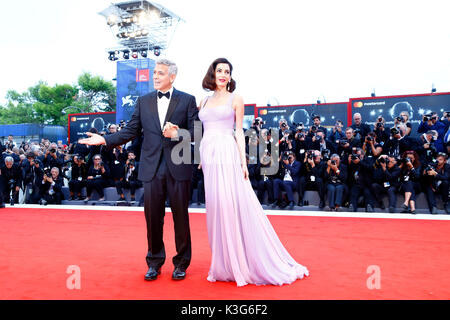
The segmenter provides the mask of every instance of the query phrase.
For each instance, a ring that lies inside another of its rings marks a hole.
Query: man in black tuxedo
[[[194,123],[199,120],[195,97],[177,90],[172,87],[177,74],[177,67],[175,63],[165,59],[157,61],[153,76],[155,91],[141,97],[137,101],[134,112],[127,126],[117,133],[103,137],[90,133],[86,133],[90,137],[79,142],[91,145],[105,144],[110,149],[128,142],[140,135],[144,136],[140,159],[140,168],[138,177],[144,184],[144,208],[147,227],[148,253],[146,257],[146,261],[149,268],[144,280],[156,280],[166,259],[165,247],[163,241],[163,228],[165,212],[165,201],[168,195],[170,201],[175,229],[176,256],[172,258],[175,268],[171,278],[178,280],[184,279],[191,259],[191,241],[188,210],[190,195],[190,187],[192,176],[192,163],[175,164],[171,157],[173,148],[180,142],[172,140],[178,138],[178,129],[188,129],[193,140],[194,135]]]

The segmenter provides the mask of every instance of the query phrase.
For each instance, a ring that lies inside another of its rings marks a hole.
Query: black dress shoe
[[[157,279],[158,275],[162,274],[161,273],[161,268],[157,269],[153,267],[150,267],[145,275],[145,278],[143,278],[147,281],[152,281]]]
[[[174,280],[181,280],[185,279],[186,275],[186,271],[183,269],[178,267],[173,271],[172,278]]]
[[[292,200],[289,204],[289,210],[293,210],[294,208],[294,203]]]

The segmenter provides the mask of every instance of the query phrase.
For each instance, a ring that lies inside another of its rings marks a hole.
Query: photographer
[[[320,115],[313,115],[313,121],[314,125],[317,129],[316,128],[316,132],[321,131],[324,133],[324,139],[328,138],[327,137],[327,129],[325,127],[321,126],[321,119]]]
[[[421,171],[421,166],[418,155],[415,151],[406,151],[402,156],[399,166],[401,170],[400,175],[400,183],[398,192],[404,194],[405,200],[403,204],[401,213],[410,213],[415,214],[415,206],[416,196],[420,191],[420,183],[419,183]]]
[[[119,201],[125,201],[125,197],[124,194],[123,189],[130,189],[130,193],[131,201],[134,202],[135,200],[135,194],[137,189],[142,187],[142,183],[138,179],[138,168],[136,165],[135,160],[127,160],[124,169],[124,176],[120,180],[115,182],[117,192],[120,196]]]
[[[63,177],[59,176],[60,170],[56,167],[54,167],[50,170],[44,168],[44,173],[43,178],[40,189],[41,200],[38,202],[42,205],[53,204],[61,204],[64,197],[62,192],[62,188],[64,185]]]
[[[30,204],[37,204],[40,199],[40,187],[44,172],[43,171],[43,163],[38,159],[32,151],[27,154],[27,161],[24,161],[22,169],[24,179],[25,195],[25,203]]]
[[[71,168],[71,178],[69,182],[69,188],[71,200],[84,200],[84,196],[82,196],[82,190],[87,184],[87,173],[88,169],[83,157],[74,154],[73,158],[73,162]]]
[[[355,113],[353,117],[353,123],[351,127],[354,131],[355,137],[360,140],[363,141],[368,133],[371,132],[371,128],[368,124],[362,123],[362,118],[360,113]]]
[[[323,179],[326,186],[327,193],[328,199],[328,206],[325,206],[324,211],[330,211],[334,210],[337,211],[342,211],[341,207],[346,193],[348,189],[344,182],[347,180],[347,170],[346,166],[340,163],[340,159],[337,154],[333,154],[327,162],[327,167],[324,171],[323,175]]]
[[[273,180],[277,178],[281,168],[274,174],[270,175],[266,174],[266,170],[271,167],[274,162],[274,158],[271,156],[268,150],[260,157],[260,164],[259,169],[257,172],[260,178],[256,180],[258,181],[257,190],[257,196],[261,204],[263,204],[265,199],[265,193],[267,190],[268,196],[268,201],[271,205],[274,201]]]
[[[288,151],[293,152],[295,151],[295,147],[294,136],[293,132],[290,130],[287,130],[283,131],[283,136],[282,136],[280,141],[279,142],[279,146],[280,154],[281,154]]]
[[[291,151],[287,151],[282,154],[281,159],[281,176],[273,181],[274,198],[275,202],[271,204],[274,209],[277,206],[281,190],[285,190],[288,200],[289,204],[289,209],[293,210],[294,204],[294,199],[293,194],[296,190],[298,185],[299,174],[301,165],[295,158],[295,154]]]
[[[434,161],[438,153],[436,148],[435,143],[437,139],[437,131],[431,130],[420,136],[417,140],[417,147],[415,149],[419,155],[419,160],[424,166]]]
[[[94,164],[90,166],[88,171],[87,184],[86,186],[87,190],[87,198],[83,201],[87,202],[90,200],[93,190],[96,190],[100,197],[99,201],[105,201],[104,194],[104,189],[110,185],[110,174],[108,166],[102,161],[102,157],[98,154],[93,156],[93,160]]]
[[[311,150],[317,150],[321,152],[323,151],[321,150],[329,150],[333,153],[335,152],[334,147],[330,142],[326,140],[326,133],[319,128],[311,139],[307,138],[310,142],[308,149]]]
[[[383,153],[396,158],[399,158],[401,154],[408,150],[412,150],[412,149],[416,148],[416,143],[413,138],[405,136],[406,130],[406,126],[401,124],[396,127],[392,127],[390,130],[390,136],[383,146]]]
[[[439,153],[437,156],[437,162],[434,164],[428,164],[423,171],[424,181],[424,188],[431,215],[432,214],[437,214],[437,208],[435,196],[436,194],[441,195],[444,206],[444,210],[448,215],[450,210],[448,202],[449,187],[450,175],[450,166],[447,162],[448,156],[446,153]]]
[[[57,144],[55,143],[51,143],[49,148],[46,150],[45,155],[43,162],[44,166],[47,167],[51,168],[56,167],[61,171],[64,165],[64,155],[58,151]]]
[[[258,135],[259,137],[259,135],[265,124],[265,123],[261,117],[256,117],[258,118],[255,118],[250,128],[250,129],[254,129]]]
[[[286,119],[280,119],[279,122],[279,136],[280,138],[284,136],[284,132],[290,129],[289,128],[289,127]]]
[[[325,206],[325,192],[324,185],[322,177],[324,171],[326,167],[326,162],[323,162],[321,152],[317,150],[309,150],[304,158],[304,163],[301,168],[298,189],[299,201],[298,205],[301,207],[304,203],[303,202],[304,194],[306,190],[314,190],[318,191],[320,200],[319,209],[323,209]]]
[[[4,165],[1,166],[0,171],[1,179],[2,195],[3,199],[2,204],[6,199],[12,206],[14,203],[18,203],[19,196],[19,192],[22,185],[22,172],[19,166],[14,163],[14,159],[8,155],[4,161]]]
[[[389,203],[389,212],[394,214],[396,203],[396,193],[400,185],[399,178],[400,178],[401,170],[397,165],[397,161],[395,157],[389,157],[386,155],[381,155],[376,161],[374,165],[373,181],[370,189],[372,193],[375,197],[380,207],[383,211],[385,209],[382,197],[384,193],[388,195]]]
[[[435,145],[437,152],[447,152],[444,149],[444,142],[443,140],[446,133],[446,125],[442,122],[438,120],[438,116],[436,112],[431,112],[433,113],[424,115],[420,124],[417,131],[419,133],[425,133],[431,130],[435,130],[438,135],[436,140]]]
[[[370,132],[366,137],[362,147],[363,152],[366,158],[373,158],[371,157],[377,158],[382,153],[383,149],[383,148],[381,144],[377,142],[376,133],[374,132]]]
[[[119,181],[124,178],[124,172],[125,168],[128,158],[128,153],[123,146],[118,146],[110,151],[104,152],[109,156],[102,155],[102,160],[106,163],[110,170],[110,177],[115,185]]]
[[[364,196],[366,212],[374,212],[375,202],[374,204],[374,199],[370,191],[371,179],[372,162],[371,159],[364,158],[364,155],[362,149],[358,148],[347,158],[348,163],[347,172],[348,177],[347,186],[350,186],[350,200],[349,211],[357,212],[358,206],[358,202],[360,195]]]
[[[345,130],[346,139],[344,140],[340,140],[339,143],[337,151],[338,151],[338,155],[342,157],[342,159],[347,159],[350,154],[351,154],[353,149],[356,148],[360,148],[361,146],[361,141],[357,138],[355,137],[355,133],[353,129],[350,127]]]
[[[412,130],[412,126],[409,120],[409,113],[406,111],[402,111],[399,116],[394,119],[394,126],[398,126],[400,124],[404,124],[406,127],[405,136],[410,136]]]
[[[294,152],[298,161],[303,162],[304,158],[305,158],[306,150],[308,150],[307,133],[306,135],[305,129],[303,123],[299,123],[301,124],[298,124],[296,133],[294,137],[295,139],[295,150]]]
[[[375,135],[377,142],[381,144],[382,145],[384,145],[389,138],[389,131],[385,126],[385,119],[380,115],[377,120],[377,121],[374,126],[374,130],[373,132]]]
[[[346,136],[344,131],[343,130],[344,125],[342,121],[341,120],[337,120],[331,134],[330,133],[329,141],[331,141],[334,145],[334,146],[336,150],[340,140],[346,139]]]

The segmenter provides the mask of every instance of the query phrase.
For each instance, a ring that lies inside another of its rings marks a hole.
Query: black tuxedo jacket
[[[157,108],[157,91],[152,92],[139,98],[136,103],[135,110],[127,126],[115,134],[105,136],[106,143],[106,147],[110,149],[116,146],[124,144],[143,134],[144,138],[141,149],[139,175],[139,180],[146,182],[153,180],[157,171],[161,156],[163,154],[169,171],[173,178],[178,181],[192,180],[192,164],[189,163],[185,164],[175,165],[171,158],[172,149],[181,141],[173,141],[163,136]],[[199,121],[197,107],[195,97],[186,93],[179,91],[174,88],[166,117],[163,123],[170,122],[179,126],[180,129],[185,129],[189,131],[191,135],[191,140],[194,140],[194,125],[195,121]],[[180,156],[184,156],[181,151]]]

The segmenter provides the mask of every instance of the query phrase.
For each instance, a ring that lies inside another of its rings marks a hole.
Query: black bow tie
[[[158,98],[161,99],[163,97],[167,97],[165,98],[170,99],[170,92],[165,93],[165,94],[160,91],[158,91]]]

